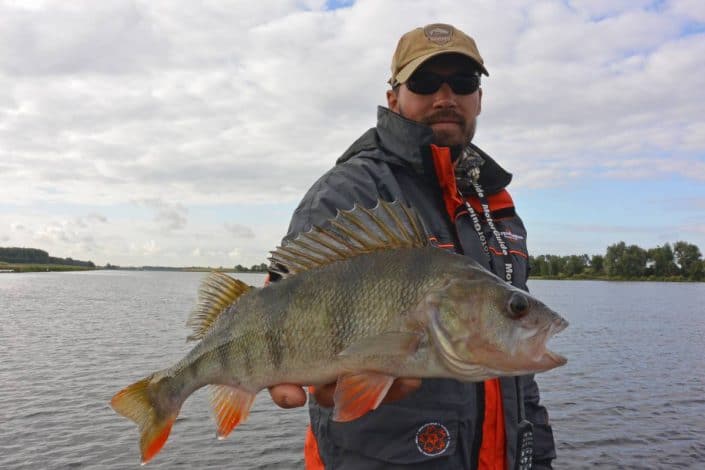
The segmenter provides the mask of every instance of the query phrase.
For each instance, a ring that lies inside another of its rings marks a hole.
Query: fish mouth
[[[520,341],[524,345],[510,352],[487,343],[485,345],[486,349],[472,362],[458,354],[459,347],[467,346],[473,342],[467,337],[457,337],[453,338],[449,331],[442,325],[436,315],[431,315],[429,333],[437,348],[438,352],[446,367],[458,378],[472,381],[485,380],[490,377],[521,375],[546,371],[567,364],[567,359],[563,356],[547,349],[546,344],[550,337],[562,331],[568,326],[568,322],[558,315],[551,321],[539,329],[525,331]]]
[[[538,346],[536,353],[532,356],[536,359],[533,362],[536,367],[541,367],[540,371],[547,370],[567,364],[567,358],[560,354],[550,350],[546,346],[549,339],[553,336],[561,332],[567,328],[569,324],[564,318],[559,316],[535,333],[535,342]]]

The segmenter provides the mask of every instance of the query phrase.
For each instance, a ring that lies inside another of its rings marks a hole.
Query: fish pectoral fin
[[[218,439],[224,439],[237,425],[246,420],[255,397],[255,394],[240,388],[233,387],[225,385],[210,385],[212,410],[218,427],[217,432]]]
[[[396,377],[374,372],[355,373],[339,376],[334,396],[335,405],[333,419],[339,422],[351,421],[360,417],[368,412],[377,408],[387,393]]]
[[[404,356],[412,354],[416,351],[422,338],[421,334],[409,332],[388,332],[375,336],[364,338],[354,343],[339,353],[340,356],[370,356],[374,355],[395,356]]]

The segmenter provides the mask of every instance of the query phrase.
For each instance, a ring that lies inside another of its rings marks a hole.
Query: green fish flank
[[[395,377],[452,378],[463,381],[479,381],[495,377],[540,372],[565,364],[566,359],[546,349],[547,339],[567,326],[567,322],[537,299],[513,287],[468,258],[429,245],[421,222],[412,210],[400,204],[380,201],[374,209],[358,207],[341,213],[325,228],[315,228],[271,253],[272,267],[283,279],[263,288],[252,288],[221,273],[213,273],[202,285],[198,304],[187,324],[195,330],[190,339],[199,341],[181,361],[118,392],[110,402],[115,410],[138,424],[143,464],[155,456],[164,444],[184,401],[196,390],[209,384],[214,415],[220,439],[228,435],[236,426],[246,420],[255,395],[264,388],[281,383],[320,385],[337,381],[334,420],[351,421],[378,406]]]

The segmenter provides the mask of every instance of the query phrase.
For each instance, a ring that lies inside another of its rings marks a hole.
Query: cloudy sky
[[[398,37],[411,28],[434,22],[451,22],[476,38],[491,76],[483,81],[483,109],[475,142],[515,175],[510,190],[529,230],[529,250],[534,254],[600,254],[620,240],[647,248],[682,239],[705,249],[705,5],[699,0],[650,1],[630,0],[511,1],[315,0],[201,1],[181,0],[0,0],[0,245],[45,248],[51,255],[120,265],[223,266],[259,264],[278,243],[301,196],[358,135],[374,124],[377,105],[383,105],[391,56]]]

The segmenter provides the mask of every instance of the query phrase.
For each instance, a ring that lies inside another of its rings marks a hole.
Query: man
[[[402,201],[420,213],[431,241],[440,247],[470,256],[516,286],[525,289],[528,270],[525,230],[506,189],[512,176],[472,143],[481,106],[480,74],[489,75],[473,39],[451,25],[435,24],[413,30],[401,37],[392,61],[391,89],[387,93],[388,109],[379,107],[377,126],[364,134],[338,159],[337,164],[314,184],[295,211],[287,239],[335,217],[337,209],[348,210],[356,203],[372,208],[378,199]],[[464,383],[448,379],[398,379],[379,408],[354,421],[343,423],[331,421],[333,384],[318,388],[310,402],[311,425],[306,441],[306,468],[362,469],[415,468],[481,469],[530,468],[549,468],[555,455],[553,438],[546,411],[539,403],[538,388],[532,376],[491,380],[483,383]],[[302,406],[307,398],[300,387],[286,384],[270,388],[273,400],[282,407]]]

